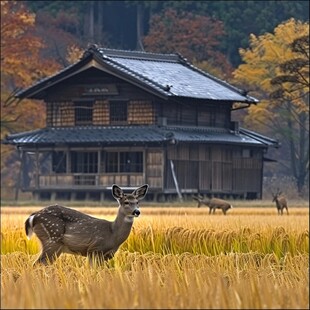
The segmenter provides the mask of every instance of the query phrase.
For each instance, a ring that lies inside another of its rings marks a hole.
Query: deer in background
[[[205,205],[209,207],[209,214],[213,213],[214,215],[216,209],[221,209],[224,215],[226,215],[226,212],[233,207],[231,204],[226,201],[222,199],[216,198],[208,199],[210,198],[204,198],[200,196],[196,197],[193,197],[194,200],[198,201],[198,208],[202,207],[201,206],[201,205]]]
[[[280,195],[282,195],[282,193],[278,188],[276,194],[272,193],[273,200],[271,201],[276,203],[276,205],[278,212],[279,215],[283,215],[283,209],[285,208],[288,216],[288,214],[289,214],[287,205],[287,201],[285,197]]]
[[[62,253],[68,253],[97,258],[101,262],[112,258],[119,247],[129,236],[133,223],[134,217],[138,217],[140,214],[138,202],[145,197],[149,186],[146,184],[134,190],[131,194],[125,194],[121,188],[116,185],[112,185],[112,195],[118,201],[119,207],[117,215],[113,222],[93,217],[72,209],[57,205],[49,206],[37,212],[31,214],[25,223],[26,234],[29,240],[33,232],[36,234],[42,245],[42,251],[40,256],[35,263],[52,263]]]

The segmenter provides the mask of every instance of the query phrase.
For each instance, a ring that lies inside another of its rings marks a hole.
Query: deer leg
[[[62,244],[61,244],[54,242],[49,242],[49,244],[45,245],[43,245],[42,252],[40,256],[34,264],[36,265],[36,264],[40,263],[45,265],[53,263],[57,257],[59,257],[62,252]]]
[[[209,214],[211,214],[212,210],[211,206],[210,208],[209,206]]]
[[[102,265],[104,262],[109,260],[114,257],[116,250],[111,250],[106,253],[97,252],[93,252],[88,255],[89,263],[90,261],[90,266],[92,267],[97,264]]]
[[[222,209],[224,215],[226,215],[226,210]]]

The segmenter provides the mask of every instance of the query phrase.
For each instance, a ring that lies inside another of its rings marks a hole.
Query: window
[[[121,124],[127,124],[128,110],[126,101],[116,101],[112,100],[114,101],[110,101],[110,124],[114,125]]]
[[[79,102],[75,102],[75,124],[78,125],[91,125],[93,120],[93,102],[91,101],[83,101]]]
[[[115,173],[136,172],[143,172],[143,152],[109,152],[107,153],[106,154],[106,172]]]
[[[65,152],[60,151],[58,152],[54,151],[52,154],[52,171],[55,173],[66,173],[66,168],[67,166],[66,161],[67,157]]]
[[[118,153],[116,152],[108,152],[106,155],[106,172],[118,172]]]
[[[120,172],[143,172],[143,156],[142,152],[121,152],[120,155]]]
[[[253,151],[249,149],[242,149],[242,158],[249,158],[253,157]]]
[[[71,154],[71,172],[74,173],[97,173],[98,171],[98,152],[82,152],[72,151]]]

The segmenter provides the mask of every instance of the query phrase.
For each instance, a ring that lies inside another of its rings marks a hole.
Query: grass
[[[35,236],[28,242],[24,232],[24,222],[31,212],[39,208],[30,206],[20,208],[2,207],[1,228],[1,301],[2,308],[26,309],[31,308],[95,309],[101,308],[114,309],[124,308],[151,309],[209,308],[216,309],[309,309],[309,209],[307,205],[290,207],[290,216],[277,216],[275,207],[268,206],[269,202],[262,207],[252,206],[250,208],[236,207],[225,216],[218,210],[215,215],[209,215],[207,208],[197,208],[193,205],[166,205],[162,208],[150,206],[141,209],[142,214],[135,222],[131,234],[113,259],[103,265],[90,266],[86,258],[67,254],[61,256],[52,266],[32,266],[40,250],[40,244]],[[102,218],[113,219],[116,213],[115,207],[98,208],[80,207],[79,210]]]

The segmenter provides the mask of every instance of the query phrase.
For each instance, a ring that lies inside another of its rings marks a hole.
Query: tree
[[[40,53],[45,44],[35,33],[35,17],[33,13],[28,12],[22,3],[15,1],[1,1],[1,113],[1,129],[13,129],[14,123],[22,114],[23,116],[17,125],[28,127],[27,123],[32,126],[35,121],[42,122],[42,116],[37,116],[37,120],[33,114],[37,111],[34,105],[31,110],[27,104],[32,104],[28,101],[20,105],[14,96],[21,87],[29,86],[36,81],[55,72],[60,67],[52,60],[46,59],[41,57]]]
[[[310,58],[309,53],[309,36],[305,36],[299,37],[292,42],[289,46],[296,55],[297,56],[284,62],[280,64],[280,74],[271,80],[272,85],[276,86],[276,90],[271,93],[271,97],[275,99],[284,99],[294,101],[295,105],[299,106],[300,110],[309,113],[309,62]],[[305,96],[304,100],[300,99]]]
[[[309,36],[309,24],[291,19],[275,27],[274,34],[268,33],[258,37],[251,35],[250,40],[250,48],[240,50],[240,54],[244,62],[233,74],[236,80],[246,88],[253,91],[253,95],[261,99],[261,103],[248,109],[248,114],[245,119],[245,123],[278,137],[282,144],[281,153],[289,154],[288,159],[284,156],[280,157],[280,161],[288,172],[295,178],[298,192],[301,194],[306,181],[309,176],[309,100],[309,41],[304,38]]]
[[[78,38],[73,34],[77,31],[78,21],[74,9],[65,12],[61,11],[54,15],[49,14],[45,11],[41,11],[36,14],[36,33],[40,38],[44,38],[44,48],[41,49],[41,53],[42,57],[52,59],[64,67],[68,65],[66,58],[67,46],[77,45],[79,42]]]
[[[37,15],[43,11],[55,17],[60,13],[67,14],[74,11],[74,15],[78,23],[77,27],[71,27],[68,31],[82,42],[89,43],[105,44],[106,47],[126,49],[143,49],[141,42],[141,35],[148,34],[150,18],[155,14],[163,14],[167,9],[172,9],[178,12],[189,12],[195,15],[210,16],[223,22],[226,35],[220,39],[220,45],[216,48],[225,55],[229,62],[236,68],[241,61],[238,51],[240,47],[244,48],[248,47],[248,37],[250,33],[260,35],[266,32],[271,32],[275,26],[291,17],[305,21],[309,20],[309,1],[298,0],[292,1],[277,1],[273,0],[267,1],[226,1],[221,0],[217,1],[140,1],[131,0],[121,1],[34,1],[27,0],[27,4]]]
[[[221,68],[221,71],[228,74],[231,68],[224,55],[216,50],[220,43],[220,38],[225,35],[222,22],[206,16],[192,14],[183,12],[179,13],[173,9],[168,9],[162,14],[157,14],[151,17],[149,34],[144,38],[145,49],[152,52],[173,53],[178,52],[191,61],[200,62],[207,61],[210,66]]]
[[[1,123],[1,139],[9,132],[31,129],[43,126],[45,114],[43,103],[27,100],[20,102],[15,97],[16,92],[23,87],[29,86],[39,79],[47,76],[55,72],[59,67],[55,62],[48,59],[42,58],[40,53],[44,45],[43,41],[35,34],[35,15],[29,12],[21,2],[13,1],[1,1]],[[1,146],[1,183],[7,185],[12,185],[16,174],[16,167],[18,163],[16,154],[11,147],[5,146]]]

